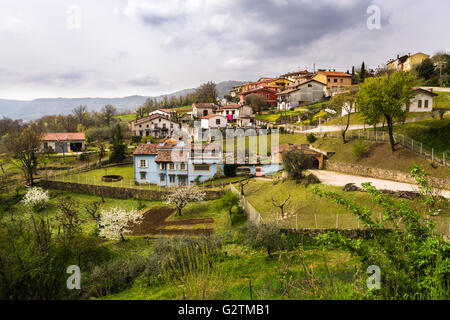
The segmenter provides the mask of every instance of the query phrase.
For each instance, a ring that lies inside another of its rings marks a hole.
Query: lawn
[[[395,132],[402,134],[417,141],[421,142],[430,148],[434,148],[437,153],[447,152],[450,157],[450,115],[446,115],[442,121],[437,117],[424,120],[418,122],[402,124],[395,127]]]
[[[246,186],[245,190],[246,198],[260,213],[264,222],[275,221],[280,218],[279,209],[273,206],[272,201],[272,197],[278,202],[283,201],[290,195],[292,195],[285,209],[288,219],[279,221],[287,226],[293,228],[336,228],[353,229],[359,227],[358,220],[356,216],[352,214],[342,206],[321,198],[313,194],[312,190],[314,186],[310,186],[306,187],[293,181],[277,182],[252,180],[250,184]],[[360,205],[371,209],[377,219],[382,213],[382,208],[373,202],[367,193],[361,192],[348,192],[344,193],[340,187],[322,185],[318,185],[321,190],[338,192],[353,200]],[[437,231],[443,233],[447,233],[450,223],[450,209],[447,204],[444,211],[440,216],[433,218],[437,224]],[[423,202],[421,199],[412,201],[406,200],[406,202],[414,208],[423,208]]]
[[[327,152],[336,152],[330,158],[330,160],[361,165],[366,166],[398,171],[409,172],[412,167],[417,164],[422,165],[427,172],[433,176],[450,178],[450,170],[443,167],[434,168],[429,161],[405,148],[397,146],[398,150],[392,154],[389,143],[373,142],[365,141],[370,148],[368,156],[359,159],[353,156],[353,145],[359,142],[355,139],[343,145],[342,139],[328,137],[326,138],[318,138],[313,146]]]
[[[251,300],[320,299],[350,299],[356,297],[358,289],[354,287],[355,267],[360,266],[358,260],[342,250],[326,250],[308,248],[302,253],[303,261],[299,261],[297,252],[293,253],[281,253],[271,260],[263,250],[254,250],[242,245],[233,243],[225,246],[222,251],[227,253],[222,260],[215,261],[213,271],[207,272],[200,269],[177,281],[172,280],[148,285],[141,282],[136,282],[133,287],[120,293],[105,297],[104,300],[188,300],[192,299],[223,300]],[[308,266],[309,271],[316,279],[315,290],[311,290],[305,282],[308,277],[303,266]],[[334,284],[339,289],[329,290],[329,277],[331,273]],[[288,283],[289,289],[285,288]]]
[[[361,113],[352,113],[350,116],[350,125],[360,124],[364,124],[365,122],[364,118],[362,117]],[[329,125],[346,125],[347,123],[347,115],[333,119],[323,125],[331,126]],[[432,113],[431,112],[425,113],[420,113],[408,112],[406,115],[406,119],[408,119],[426,115],[431,115]]]
[[[433,99],[435,99],[434,101],[438,103],[437,107],[440,108],[450,109],[450,92],[441,92],[435,91],[433,92],[439,95]]]
[[[281,114],[264,114],[260,115],[256,114],[255,117],[256,119],[264,121],[275,122],[280,118]]]
[[[120,121],[125,122],[130,122],[136,119],[136,114],[134,113],[130,114],[122,115],[119,115],[114,118],[118,118]]]

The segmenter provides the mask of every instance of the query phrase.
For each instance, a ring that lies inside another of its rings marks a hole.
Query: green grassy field
[[[351,125],[358,124],[364,124],[365,122],[364,118],[362,117],[361,113],[352,113],[350,116],[350,123]],[[329,125],[346,125],[347,123],[347,116],[343,116],[345,117],[339,117],[329,121],[323,125],[331,126]],[[432,113],[431,112],[427,113],[416,113],[410,112],[406,114],[406,119],[408,119],[426,115],[431,115]]]
[[[434,93],[438,94],[438,97],[433,98],[435,99],[434,101],[438,103],[438,108],[443,108],[450,109],[450,92],[442,92],[434,91]]]
[[[254,250],[238,244],[231,244],[224,247],[226,257],[216,262],[213,273],[201,270],[193,272],[181,280],[172,281],[165,283],[146,284],[141,282],[136,282],[133,287],[120,293],[105,297],[106,300],[170,300],[174,299],[239,300],[250,300],[305,299],[309,300],[330,299],[357,299],[360,292],[354,285],[355,267],[359,266],[359,262],[348,254],[340,250],[333,250],[325,251],[318,249],[306,249],[303,253],[303,263],[298,260],[297,255],[290,253],[283,253],[277,254],[276,259],[271,259],[263,252],[259,250]],[[317,281],[314,290],[304,283],[307,274],[305,274],[304,265],[308,266]],[[328,273],[332,275],[335,286],[332,290],[327,288],[329,283]],[[285,288],[287,283],[290,288]]]
[[[279,182],[275,184],[270,181],[257,181],[253,180],[245,189],[246,199],[260,212],[264,222],[275,221],[278,219],[280,223],[292,228],[331,228],[335,228],[337,223],[338,228],[349,229],[354,229],[359,227],[357,217],[342,206],[318,197],[312,193],[313,185],[306,187],[293,181]],[[322,185],[318,185],[321,190],[338,192],[353,200],[360,205],[364,207],[371,208],[375,218],[379,218],[383,211],[381,207],[377,205],[372,201],[367,193],[361,192],[348,192],[344,193],[340,187]],[[437,225],[438,232],[447,233],[450,222],[450,207],[447,205],[440,216],[433,218]],[[291,194],[291,198],[285,208],[285,213],[289,217],[285,220],[280,220],[280,210],[272,205],[272,197],[277,201],[283,201]],[[413,201],[405,200],[412,207],[418,209],[423,209],[423,200],[419,199]]]
[[[417,141],[421,142],[431,148],[434,148],[437,153],[447,152],[450,156],[450,115],[446,115],[443,120],[439,120],[439,117],[432,118],[412,123],[408,123],[396,126],[395,131]]]
[[[128,122],[132,121],[136,119],[136,114],[134,113],[131,114],[121,115],[114,117],[120,119],[120,121],[124,122]]]

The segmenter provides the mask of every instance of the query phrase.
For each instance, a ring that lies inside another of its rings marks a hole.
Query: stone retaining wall
[[[166,195],[171,193],[167,191],[149,190],[143,190],[131,188],[126,188],[105,186],[95,185],[56,181],[42,180],[38,184],[43,187],[66,191],[106,197],[122,199],[128,199],[130,198],[155,201],[153,200],[163,200]],[[206,199],[209,200],[216,199],[222,195],[222,191],[206,190]]]
[[[325,163],[325,169],[327,170],[339,172],[354,175],[369,177],[394,181],[413,184],[416,184],[416,181],[411,177],[409,173],[394,170],[390,170],[372,167],[363,166],[355,164],[338,162],[334,161],[327,160]],[[430,179],[437,188],[450,190],[450,180],[442,178],[430,177]]]

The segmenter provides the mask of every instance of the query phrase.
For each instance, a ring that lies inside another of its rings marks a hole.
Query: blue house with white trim
[[[165,187],[169,187],[181,185],[187,185],[195,181],[201,182],[211,179],[218,173],[223,173],[222,155],[218,147],[213,145],[192,145],[186,146],[184,142],[169,139],[164,142],[159,144],[143,144],[138,146],[134,152],[134,173],[135,181],[140,184],[154,184]]]

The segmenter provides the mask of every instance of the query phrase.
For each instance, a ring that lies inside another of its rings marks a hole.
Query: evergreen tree
[[[114,135],[112,148],[112,152],[110,158],[110,162],[121,162],[125,160],[126,156],[126,146],[124,142],[122,134],[120,125],[118,124],[116,127],[116,131]]]
[[[367,76],[367,72],[365,66],[365,62],[362,62],[362,64],[359,76],[360,80],[360,82],[364,82],[364,81]]]

